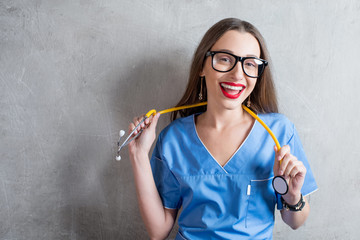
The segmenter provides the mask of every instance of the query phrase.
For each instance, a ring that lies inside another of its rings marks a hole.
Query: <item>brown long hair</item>
[[[200,93],[201,83],[203,84],[202,89],[203,101],[207,101],[207,96],[206,83],[200,76],[200,72],[202,71],[205,60],[205,55],[224,33],[231,30],[236,30],[240,32],[247,32],[254,36],[257,40],[260,46],[260,57],[270,63],[270,58],[264,39],[258,30],[251,23],[235,18],[227,18],[220,21],[214,25],[206,32],[194,54],[190,70],[187,87],[183,96],[176,106],[181,106],[193,104],[200,102],[197,95]],[[270,69],[268,65],[262,74],[258,79],[254,89],[251,95],[251,109],[256,113],[263,113],[278,112],[277,98],[274,83]],[[195,113],[206,111],[206,106],[181,110],[171,113],[171,120],[174,121],[179,113],[181,117],[185,117]]]

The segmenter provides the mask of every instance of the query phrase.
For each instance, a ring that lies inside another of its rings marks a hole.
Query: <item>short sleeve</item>
[[[304,151],[299,137],[296,129],[294,126],[294,133],[291,139],[289,140],[288,144],[290,147],[292,155],[294,155],[298,160],[302,161],[307,170],[304,183],[302,188],[301,193],[305,196],[310,194],[318,189],[315,179]]]
[[[180,185],[177,179],[171,171],[168,166],[167,162],[161,156],[161,141],[159,137],[151,159],[151,165],[154,179],[156,186],[165,208],[174,209],[179,209],[181,206],[181,202]]]
[[[298,134],[296,129],[293,125],[293,134],[289,140],[287,144],[288,145],[289,145],[291,150],[291,154],[295,156],[298,160],[302,161],[307,170],[303,186],[302,187],[301,192],[303,196],[309,195],[318,189],[318,187],[306,156]],[[281,196],[277,194],[277,203],[278,209],[282,209],[282,206],[280,198]]]

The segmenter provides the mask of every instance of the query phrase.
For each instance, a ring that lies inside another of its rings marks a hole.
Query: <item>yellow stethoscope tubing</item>
[[[280,150],[281,147],[279,142],[274,134],[271,130],[257,115],[244,105],[242,105],[243,109],[246,111],[262,125],[270,135],[275,143],[275,144],[277,148],[277,150]]]
[[[244,105],[242,105],[243,109],[247,112],[261,124],[270,135],[275,143],[276,146],[279,151],[281,148],[279,142],[274,134],[271,130],[254,112]],[[172,112],[185,109],[197,107],[207,105],[207,102],[202,102],[200,103],[176,107],[171,108],[160,111],[157,113],[162,114]],[[140,123],[134,129],[135,131],[140,124],[144,122],[146,118],[148,118],[152,115],[154,115],[158,112],[154,109],[153,109],[149,111],[148,111]],[[133,131],[120,147],[121,148],[126,145],[132,140],[137,137],[138,134],[135,136],[129,141],[128,141],[134,131]],[[281,166],[281,162],[280,160],[280,164]]]
[[[257,116],[254,112],[244,105],[242,105],[243,109],[247,112],[261,124],[266,130],[270,135],[275,143],[276,146],[279,151],[281,147],[279,143],[279,142],[274,134],[268,126]],[[207,102],[201,102],[203,103],[199,103],[190,105],[176,107],[163,110],[158,113],[162,114],[180,110],[196,107],[201,106],[207,105]],[[157,113],[155,109],[152,109],[145,115],[148,119],[151,115],[155,115]]]
[[[160,111],[159,110],[159,114],[162,114],[176,111],[185,109],[197,107],[207,105],[207,102],[203,102],[199,103],[190,105],[176,107],[167,109]],[[155,109],[153,109],[149,111],[145,116],[148,118],[152,115],[155,115],[157,113]]]
[[[243,109],[247,112],[261,124],[270,135],[275,143],[276,146],[279,151],[281,147],[279,143],[279,142],[274,134],[268,126],[257,116],[254,112],[244,105],[242,105]],[[207,105],[207,102],[202,102],[200,103],[176,107],[171,108],[160,111],[157,113],[162,114],[172,112],[185,109],[197,107]],[[153,109],[149,111],[148,111],[143,119],[140,123],[141,124],[145,119],[151,117],[149,116],[154,115],[158,112],[154,109]],[[122,145],[123,146],[127,145],[128,141],[127,143],[127,138]],[[137,126],[133,129],[135,130],[138,126]],[[136,137],[135,135],[134,139]]]

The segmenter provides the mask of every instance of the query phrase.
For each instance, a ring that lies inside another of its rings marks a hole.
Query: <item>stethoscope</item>
[[[127,145],[141,134],[143,130],[140,130],[134,137],[133,134],[140,125],[148,118],[152,115],[154,115],[157,113],[155,109],[151,109],[142,119],[129,134],[122,144],[120,144],[121,139],[125,134],[125,130],[120,130],[119,135],[119,139],[117,144],[118,148],[116,159],[118,161],[122,160],[120,154],[121,149]],[[288,191],[288,185],[284,177],[280,176],[276,176],[273,178],[272,185],[276,192],[281,195],[285,195]],[[270,135],[275,143],[278,151],[281,149],[279,142],[269,127],[252,111],[244,105],[242,105],[243,109],[247,112],[261,124],[266,130]],[[159,114],[162,114],[184,109],[197,107],[207,105],[207,102],[201,102],[201,103],[171,108],[160,111]],[[282,161],[280,161],[281,166]]]

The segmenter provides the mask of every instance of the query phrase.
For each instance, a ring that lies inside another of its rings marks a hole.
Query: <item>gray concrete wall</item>
[[[275,239],[356,239],[360,234],[359,186],[360,182],[359,109],[360,3],[356,0],[287,1],[283,0],[261,1],[236,0],[228,1],[163,1],[153,0],[143,1],[25,0],[0,0],[0,7],[0,239],[146,239],[147,235],[138,211],[131,168],[126,150],[120,163],[114,160],[119,129],[126,128],[133,116],[147,112],[150,108],[163,109],[175,104],[184,90],[191,56],[201,37],[212,24],[225,17],[236,17],[250,21],[260,29],[266,39],[272,57],[281,110],[296,124],[320,189],[310,197],[312,212],[305,226],[294,232],[282,223],[278,214],[274,235]],[[169,122],[166,116],[161,119],[159,130]]]

